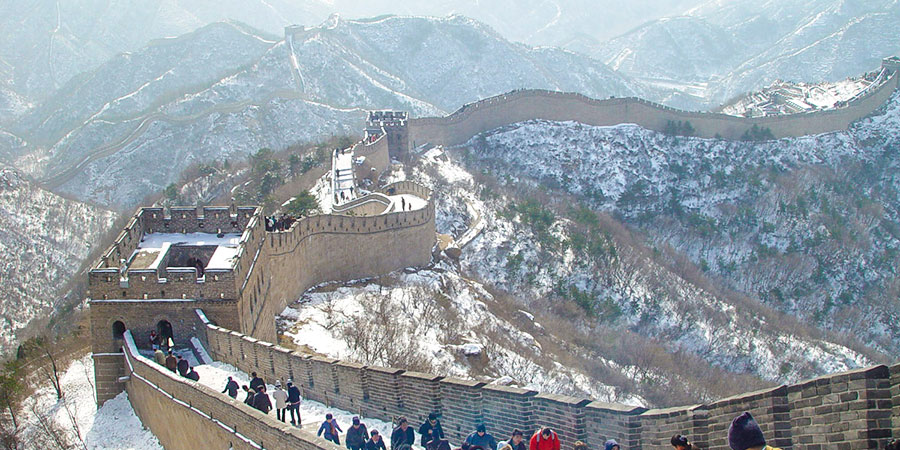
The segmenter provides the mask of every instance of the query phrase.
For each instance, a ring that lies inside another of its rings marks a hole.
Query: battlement
[[[882,69],[891,74],[895,73],[900,71],[900,57],[896,56],[891,56],[883,59],[882,64]]]

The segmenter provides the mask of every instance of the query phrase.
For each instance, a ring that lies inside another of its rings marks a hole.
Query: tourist
[[[614,439],[610,439],[605,442],[604,446],[604,450],[620,450],[620,445]]]
[[[451,450],[451,449],[448,439],[441,439],[435,438],[427,443],[425,447],[428,450]]]
[[[150,332],[150,336],[149,340],[151,345],[151,347],[154,351],[159,349],[160,347],[160,338],[156,331],[155,330]]]
[[[231,378],[230,375],[227,379],[226,385],[222,393],[228,393],[229,397],[236,399],[239,387],[238,383]]]
[[[744,412],[733,420],[728,431],[728,440],[729,446],[734,450],[781,450],[774,447],[767,446],[766,441],[758,424],[749,412]]]
[[[177,363],[176,365],[178,373],[182,376],[186,376],[187,373],[190,366],[187,360],[180,355],[177,355]]]
[[[317,436],[322,436],[324,432],[324,438],[340,446],[339,433],[343,431],[331,413],[327,413],[326,417],[317,432]]]
[[[404,211],[406,209],[406,205],[405,198],[401,197],[401,211]]]
[[[254,389],[249,389],[247,385],[243,385],[242,388],[245,391],[246,395],[244,402],[247,405],[252,407],[254,399],[255,393]]]
[[[587,444],[580,440],[576,440],[574,444],[574,450],[588,450],[588,448]]]
[[[288,380],[287,384],[288,390],[288,409],[290,410],[291,424],[299,427],[301,424],[301,420],[299,408],[300,407],[301,399],[300,391],[298,387],[293,385],[292,381]],[[295,413],[296,415],[296,422],[295,419]]]
[[[689,442],[687,437],[680,434],[677,434],[672,437],[671,441],[670,441],[675,450],[694,450],[694,448]]]
[[[252,372],[251,375],[251,380],[249,385],[250,389],[257,391],[260,386],[264,386],[265,382],[262,378],[258,377],[256,372]]]
[[[200,377],[193,367],[190,367],[189,370],[185,376],[187,378],[192,380],[196,382],[198,382]]]
[[[415,437],[413,429],[409,427],[407,419],[404,417],[400,417],[398,421],[398,426],[393,431],[391,435],[391,450],[410,449],[415,442]]]
[[[169,350],[168,355],[166,358],[165,363],[166,368],[172,372],[176,372],[177,368],[177,360],[171,350]]]
[[[283,390],[280,381],[277,381],[275,385],[275,389],[272,396],[275,400],[276,417],[280,422],[285,422],[285,418],[287,406],[287,400],[288,396],[287,392]]]
[[[369,437],[369,434],[366,425],[361,422],[359,417],[355,416],[352,420],[352,426],[347,430],[345,438],[347,447],[351,450],[362,450],[366,443]]]
[[[427,420],[420,426],[418,431],[421,436],[421,445],[424,447],[430,441],[434,439],[443,439],[445,436],[441,425],[436,413],[432,412],[429,415]]]
[[[528,450],[527,446],[524,442],[524,435],[521,430],[515,429],[512,434],[509,440],[498,444],[501,449],[505,445],[509,445],[512,450]]]
[[[486,427],[483,423],[476,426],[476,431],[466,438],[466,442],[473,446],[480,446],[487,450],[497,450],[497,443],[494,437],[486,432]]]
[[[366,443],[365,450],[386,450],[385,445],[380,435],[377,430],[372,430],[370,439]]]
[[[529,446],[529,450],[560,450],[560,441],[556,432],[554,432],[550,427],[545,427],[535,432],[530,441]]]
[[[154,351],[154,356],[156,363],[160,365],[161,366],[165,366],[166,362],[166,357],[163,351],[157,347]]]
[[[258,388],[254,397],[252,406],[261,412],[267,414],[272,409],[272,405],[268,395],[267,396],[265,385],[258,386]]]

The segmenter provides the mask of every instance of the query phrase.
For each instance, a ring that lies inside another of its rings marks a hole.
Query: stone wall
[[[138,354],[128,331],[123,354],[117,357],[125,363],[127,380],[125,384],[133,409],[144,425],[151,430],[166,449],[238,449],[285,448],[307,450],[318,449],[339,450],[340,447],[290,425],[277,421],[273,415],[267,415],[196,382],[175,375]]]
[[[270,380],[291,378],[304,391],[304,397],[386,421],[404,415],[417,427],[432,410],[440,414],[445,431],[455,444],[473,430],[477,423],[485,423],[497,439],[505,439],[515,428],[531,433],[540,426],[550,426],[560,434],[564,448],[571,449],[576,438],[586,442],[589,448],[600,448],[607,439],[616,439],[626,449],[670,449],[669,439],[675,434],[686,434],[701,448],[727,450],[727,430],[733,417],[749,410],[759,422],[769,444],[786,449],[878,449],[893,437],[900,438],[900,364],[891,368],[879,366],[831,375],[799,383],[736,396],[707,404],[665,409],[648,409],[541,393],[517,388],[490,385],[482,382],[405,371],[401,369],[367,366],[293,352],[273,345],[254,341],[220,326],[209,323],[205,328],[210,352],[215,359],[233,364],[242,370],[263,373]]]
[[[534,119],[557,121],[575,121],[594,126],[609,126],[626,123],[634,123],[652,130],[663,131],[669,121],[690,121],[698,136],[709,138],[718,136],[727,139],[738,139],[753,126],[770,129],[776,138],[817,134],[847,129],[851,123],[871,114],[883,106],[900,83],[900,73],[896,73],[884,84],[849,102],[848,106],[838,109],[789,115],[752,118],[745,118],[715,113],[693,112],[678,110],[636,98],[615,98],[596,100],[579,94],[540,90],[519,90],[466,105],[447,117],[411,119],[408,124],[408,142],[411,148],[427,143],[449,146],[461,145],[476,135],[503,126]]]

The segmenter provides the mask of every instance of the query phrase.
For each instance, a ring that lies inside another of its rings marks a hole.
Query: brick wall
[[[410,119],[408,125],[408,141],[411,147],[428,143],[447,146],[463,144],[477,134],[503,126],[532,119],[559,121],[572,120],[591,125],[608,126],[626,123],[634,123],[652,130],[663,131],[668,121],[690,121],[698,136],[710,138],[718,135],[727,139],[737,139],[754,125],[770,129],[776,138],[807,135],[847,129],[851,123],[876,111],[888,100],[900,82],[900,73],[895,73],[885,84],[841,109],[790,115],[753,118],[745,118],[713,113],[686,112],[636,98],[618,98],[597,100],[578,94],[539,90],[521,90],[493,97],[467,105],[447,117]]]
[[[583,440],[591,449],[600,448],[607,439],[616,439],[623,449],[670,449],[669,439],[675,434],[687,434],[699,448],[727,450],[727,430],[733,418],[745,411],[750,411],[758,421],[769,444],[784,449],[859,449],[880,448],[893,436],[899,437],[896,411],[900,412],[900,365],[892,367],[878,366],[819,378],[794,385],[778,387],[727,398],[708,404],[665,409],[648,409],[542,393],[518,388],[489,385],[482,382],[351,363],[320,357],[312,357],[257,342],[250,348],[234,346],[234,341],[247,342],[242,336],[210,324],[205,328],[211,352],[217,359],[237,365],[245,371],[256,370],[245,363],[254,359],[231,351],[236,347],[262,361],[282,359],[275,367],[282,379],[290,369],[307,397],[373,418],[389,420],[405,415],[416,428],[433,411],[440,415],[445,432],[454,444],[460,442],[481,422],[499,440],[508,438],[513,429],[520,429],[529,437],[540,426],[550,426],[559,433],[564,449],[572,449],[575,440]]]
[[[276,420],[272,415],[267,415],[196,382],[175,375],[137,354],[133,344],[125,346],[124,354],[117,357],[127,369],[128,380],[125,384],[133,409],[144,425],[150,429],[166,449],[228,448],[239,449],[284,448],[307,450],[317,449],[336,450],[340,447],[306,432]]]

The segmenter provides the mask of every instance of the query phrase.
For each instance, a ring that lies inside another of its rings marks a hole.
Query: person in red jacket
[[[530,441],[530,450],[560,450],[560,441],[557,434],[548,427],[537,431],[532,437]]]

